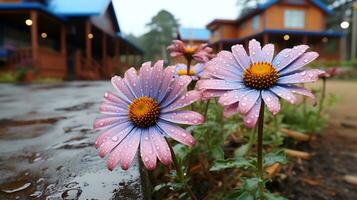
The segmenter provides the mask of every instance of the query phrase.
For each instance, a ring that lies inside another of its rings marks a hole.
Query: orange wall
[[[216,25],[217,31],[216,35],[211,34],[211,38],[210,41],[213,42],[223,39],[241,38],[249,36],[260,32],[265,29],[280,29],[299,30],[298,28],[286,28],[284,25],[284,16],[285,10],[289,9],[298,10],[303,10],[305,14],[304,20],[304,28],[299,29],[301,30],[316,31],[323,31],[325,28],[325,13],[317,7],[307,1],[305,5],[288,5],[283,3],[279,3],[274,5],[269,8],[264,12],[259,14],[259,27],[257,30],[253,30],[252,23],[253,17],[250,18],[243,23],[238,24],[226,24],[222,23]]]
[[[268,8],[264,14],[266,18],[266,29],[289,29],[285,27],[284,26],[284,13],[286,9],[303,10],[305,13],[305,22],[303,30],[318,31],[324,30],[325,28],[325,16],[323,12],[318,8],[314,6],[311,4],[309,4],[305,6],[296,6],[280,4],[276,4]],[[293,28],[297,31],[299,29]]]

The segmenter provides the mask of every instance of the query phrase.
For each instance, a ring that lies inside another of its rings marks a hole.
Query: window
[[[258,30],[259,28],[259,15],[257,16],[255,16],[252,21],[252,26],[253,30]]]
[[[287,28],[304,28],[304,21],[305,15],[304,11],[300,10],[285,10],[284,17],[284,26]]]

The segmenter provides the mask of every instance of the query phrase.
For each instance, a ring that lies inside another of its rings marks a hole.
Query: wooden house
[[[211,31],[210,43],[215,50],[228,49],[233,45],[238,43],[247,44],[250,39],[254,38],[265,44],[270,42],[276,44],[275,49],[277,51],[287,47],[291,47],[298,44],[308,44],[314,50],[320,52],[320,60],[340,60],[342,55],[340,54],[341,42],[344,35],[342,33],[329,30],[325,27],[327,16],[333,14],[331,9],[329,8],[319,0],[269,0],[263,4],[258,4],[256,8],[244,12],[238,19],[234,20],[216,19],[209,23],[206,27]]]
[[[130,65],[138,64],[142,58],[143,51],[123,37],[119,26],[114,7],[111,0],[6,0],[0,0],[0,70],[14,70],[19,67],[28,68],[32,68],[35,72],[35,76],[40,77],[54,77],[64,79],[98,79],[110,77],[112,74],[122,72]]]

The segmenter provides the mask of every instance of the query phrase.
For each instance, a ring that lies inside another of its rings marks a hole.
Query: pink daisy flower
[[[324,71],[326,72],[322,74],[318,77],[323,78],[331,78],[339,75],[343,73],[343,72],[342,68],[338,67],[331,67],[329,68],[328,68]]]
[[[208,47],[207,44],[195,45],[187,45],[183,42],[180,40],[174,40],[173,42],[167,49],[170,53],[171,58],[172,57],[183,56],[189,61],[195,60],[198,62],[206,62],[216,56],[212,53],[212,48]]]
[[[189,72],[189,74],[187,74],[187,65],[183,64],[180,64],[176,65],[175,71],[175,75],[178,76],[188,75],[189,76],[194,80],[198,80],[204,73],[204,64],[202,63],[198,63],[195,65],[190,67]]]
[[[105,115],[95,120],[93,126],[96,130],[99,128],[103,130],[101,134],[96,140],[95,145],[99,150],[99,155],[103,157],[109,154],[107,162],[108,169],[111,170],[119,163],[124,170],[128,169],[133,160],[138,148],[140,148],[140,156],[145,166],[150,170],[155,169],[157,158],[165,165],[169,165],[172,161],[170,149],[164,137],[170,137],[186,145],[191,146],[195,145],[195,140],[189,132],[182,128],[174,124],[178,123],[180,124],[197,125],[203,123],[204,119],[202,115],[196,112],[179,109],[187,106],[200,99],[200,93],[197,91],[187,91],[187,87],[191,80],[190,76],[181,76],[174,79],[174,66],[170,66],[165,69],[163,67],[163,61],[158,61],[152,68],[150,62],[144,63],[140,69],[140,75],[133,67],[125,72],[124,78],[116,76],[112,78],[111,82],[117,91],[116,94],[107,91],[104,96],[104,101],[100,107],[100,112]]]
[[[238,112],[244,116],[244,122],[247,127],[254,127],[257,121],[262,101],[267,105],[268,110],[275,115],[280,111],[280,106],[279,97],[293,104],[297,103],[297,99],[295,93],[307,96],[315,99],[314,95],[307,89],[294,85],[298,83],[315,82],[324,71],[317,69],[302,70],[302,67],[319,57],[317,52],[304,52],[308,49],[308,45],[301,45],[285,49],[278,53],[273,60],[274,50],[274,45],[268,44],[262,48],[259,42],[254,39],[249,42],[249,57],[242,45],[236,45],[232,46],[232,52],[226,51],[222,51],[213,59],[207,64],[206,69],[212,79],[198,81],[198,89],[203,90],[203,98],[219,96],[219,103],[224,106],[224,116],[228,117]]]

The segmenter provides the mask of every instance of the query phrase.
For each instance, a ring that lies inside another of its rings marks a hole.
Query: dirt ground
[[[329,113],[330,117],[328,125],[310,146],[302,145],[299,149],[311,152],[314,156],[308,161],[304,161],[296,162],[292,168],[291,172],[292,176],[290,176],[284,181],[273,182],[275,188],[282,192],[284,196],[290,199],[303,200],[307,199],[316,200],[357,200],[357,183],[353,184],[346,181],[344,176],[348,175],[357,177],[357,108],[356,104],[357,100],[357,81],[337,81],[334,80],[327,83],[327,90],[340,96],[340,100]]]

